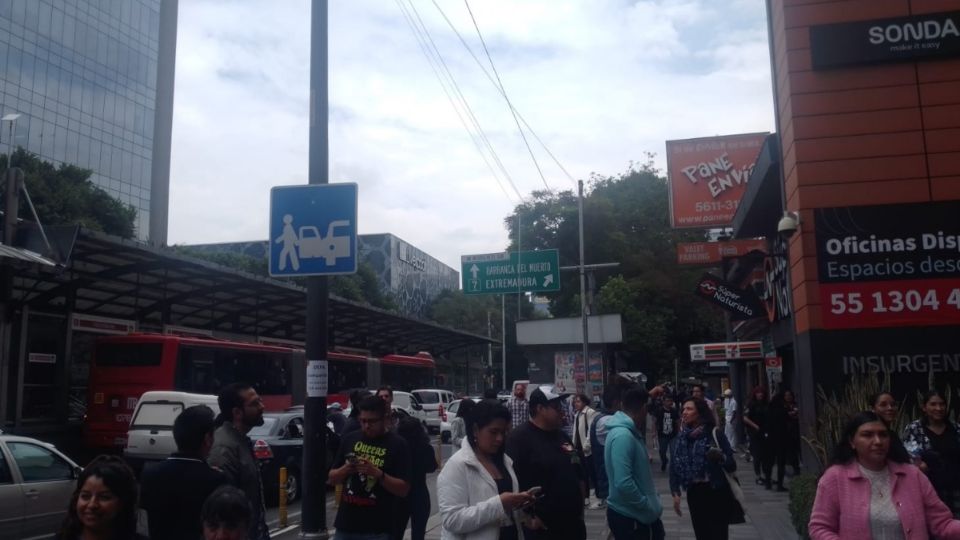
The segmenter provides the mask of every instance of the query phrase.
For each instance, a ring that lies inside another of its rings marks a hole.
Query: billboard
[[[960,201],[935,202],[819,209],[814,210],[821,310],[824,328],[831,329],[956,325],[960,324],[960,219]]]
[[[666,142],[667,167],[668,172],[671,226],[675,228],[715,228],[729,226],[732,222],[767,133],[744,134],[670,141]]]
[[[729,241],[682,243],[677,244],[677,263],[681,265],[711,265],[721,263],[724,258],[740,257],[752,251],[767,252],[767,244],[764,238],[758,239],[734,240]]]

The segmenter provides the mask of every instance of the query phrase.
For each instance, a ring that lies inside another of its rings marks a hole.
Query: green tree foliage
[[[428,318],[442,325],[482,335],[487,335],[487,318],[489,312],[493,336],[500,337],[501,311],[499,297],[494,295],[465,295],[461,290],[443,290],[433,301],[428,309]]]
[[[58,168],[21,148],[14,152],[13,165],[24,170],[24,181],[42,224],[47,225],[59,225],[78,224],[87,228],[126,238],[132,238],[136,232],[135,223],[137,215],[136,209],[119,201],[97,186],[90,179],[93,171],[62,163]],[[21,197],[19,216],[25,219],[33,219],[25,197]],[[6,155],[0,159],[1,168],[6,169]]]
[[[720,340],[723,336],[723,318],[721,312],[697,299],[692,292],[703,269],[679,266],[676,262],[676,243],[703,240],[703,232],[675,230],[669,227],[668,183],[649,162],[642,164],[631,164],[627,171],[617,176],[603,177],[594,174],[585,190],[584,207],[585,260],[587,264],[617,262],[620,266],[610,271],[597,270],[594,313],[622,313],[626,348],[651,375],[672,371],[672,359],[691,343]],[[533,193],[531,200],[519,206],[504,220],[512,238],[509,249],[515,250],[519,214],[522,250],[559,248],[561,267],[579,264],[577,195],[570,190],[557,193],[542,191]],[[576,316],[580,314],[579,277],[576,272],[561,272],[561,292],[549,295],[552,315],[561,317]]]
[[[398,309],[394,298],[380,288],[380,284],[375,272],[369,264],[360,261],[356,274],[332,276],[329,281],[330,293],[344,299],[366,304],[394,312]],[[211,252],[194,248],[190,246],[172,246],[175,251],[184,255],[261,276],[269,276],[268,262],[266,258],[256,258],[241,253],[227,252]],[[305,287],[307,282],[305,278],[287,278],[292,282]]]

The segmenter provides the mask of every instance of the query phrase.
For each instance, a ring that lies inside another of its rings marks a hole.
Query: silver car
[[[81,468],[50,444],[31,438],[2,434],[0,438],[0,538],[14,538],[27,540],[52,538],[58,530],[65,516]]]

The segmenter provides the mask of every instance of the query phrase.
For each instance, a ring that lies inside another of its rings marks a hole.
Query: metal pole
[[[328,5],[326,0],[312,0],[311,5],[309,168],[309,184],[328,184],[328,113],[327,24]],[[308,395],[305,399],[304,417],[305,425],[303,456],[303,509],[300,539],[328,539],[326,524],[326,442],[325,396],[312,397]],[[306,361],[326,361],[328,344],[328,279],[324,276],[307,277],[306,338]]]
[[[492,347],[492,343],[488,341],[487,352],[487,377],[484,378],[487,380],[488,388],[493,388],[493,368]],[[491,314],[488,308],[486,315],[487,315],[487,336],[489,340],[492,336]]]
[[[516,270],[518,288],[517,295],[517,321],[521,321],[521,294],[522,296],[519,277],[520,277],[521,251],[521,214],[518,210],[517,217],[517,262],[518,266]]]
[[[505,294],[501,296],[501,338],[502,386],[503,390],[507,390],[507,375],[506,360],[507,356],[506,351],[506,332],[505,334],[506,327],[505,304]]]
[[[578,180],[578,203],[579,225],[579,267],[582,327],[583,340],[582,349],[582,357],[584,365],[584,369],[587,370],[589,363],[589,348],[588,323],[585,270],[584,239],[584,222],[583,199],[583,180]]]

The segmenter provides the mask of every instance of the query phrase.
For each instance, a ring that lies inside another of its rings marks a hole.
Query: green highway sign
[[[464,294],[507,294],[511,293],[556,291],[560,290],[558,249],[547,250],[497,253],[474,255],[465,255],[461,257],[463,288]]]

